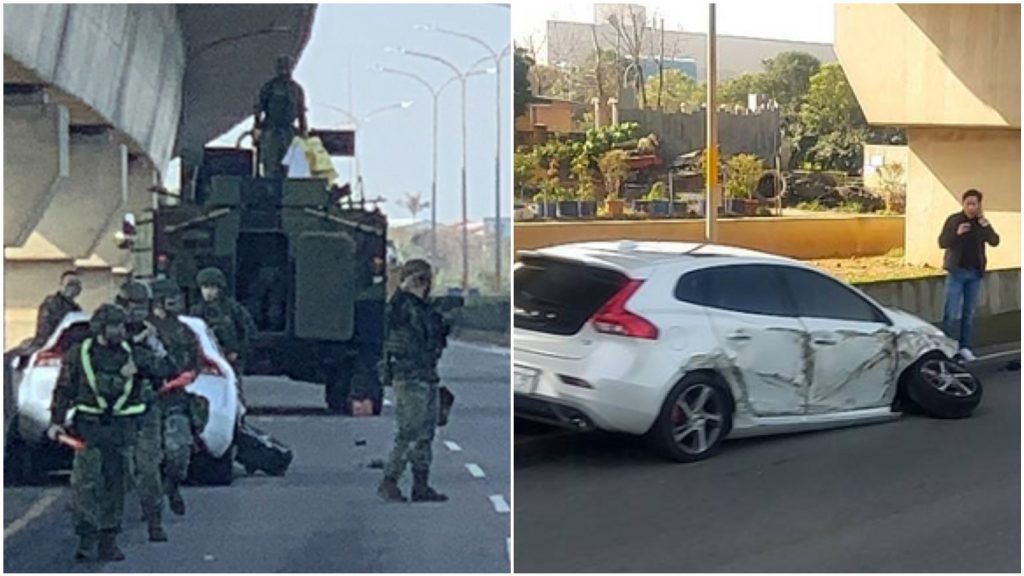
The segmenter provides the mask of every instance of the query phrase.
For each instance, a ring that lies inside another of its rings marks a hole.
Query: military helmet
[[[415,276],[430,276],[432,273],[430,264],[426,261],[422,259],[412,259],[405,263],[402,268],[400,274],[400,280],[404,281],[408,278]]]
[[[121,307],[115,304],[108,303],[100,306],[94,313],[90,319],[90,328],[93,333],[98,335],[103,333],[105,327],[116,325],[125,325],[128,320],[127,312]]]
[[[121,286],[115,300],[118,305],[123,307],[127,307],[129,303],[144,304],[148,304],[152,298],[152,294],[149,287],[145,284],[136,280],[130,280]]]
[[[162,302],[166,298],[172,298],[180,296],[182,292],[180,287],[177,282],[169,278],[162,278],[154,280],[150,285],[152,293],[153,299],[158,302]]]
[[[216,286],[222,288],[226,288],[227,284],[227,280],[222,271],[214,267],[210,267],[200,270],[196,277],[196,282],[199,287],[210,286]]]

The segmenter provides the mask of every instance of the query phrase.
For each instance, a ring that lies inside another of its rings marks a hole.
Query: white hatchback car
[[[584,429],[593,428],[648,436],[675,461],[695,461],[714,454],[725,438],[818,429],[890,419],[911,408],[936,417],[955,418],[969,416],[982,397],[981,382],[956,360],[957,345],[935,327],[906,312],[885,308],[857,289],[799,261],[743,249],[707,244],[621,241],[571,244],[522,253],[514,273],[514,384],[516,416]]]
[[[16,398],[15,422],[8,428],[9,434],[5,448],[5,468],[14,465],[13,477],[31,481],[40,479],[50,469],[68,465],[70,454],[69,450],[48,440],[45,435],[49,422],[52,397],[64,353],[75,344],[84,340],[89,334],[89,315],[81,311],[67,315],[43,347],[28,356],[12,360],[13,392]],[[190,474],[192,481],[213,484],[230,484],[233,472],[235,427],[245,413],[239,397],[235,375],[230,364],[220,351],[213,333],[201,319],[182,315],[181,319],[195,335],[203,368],[186,390],[205,397],[209,404],[209,421],[200,436],[206,451],[193,458]]]

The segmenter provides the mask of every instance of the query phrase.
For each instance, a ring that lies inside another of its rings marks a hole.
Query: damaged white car
[[[936,328],[911,314],[883,307],[862,292],[810,266],[791,259],[720,245],[622,241],[570,244],[521,253],[514,274],[514,384],[516,416],[579,428],[645,434],[674,461],[695,461],[713,455],[727,438],[809,430],[888,420],[911,408],[942,419],[968,417],[981,400],[982,383],[956,359],[957,345]]]
[[[64,353],[89,335],[89,314],[82,312],[68,313],[43,347],[28,355],[12,358],[9,372],[12,377],[16,408],[13,422],[8,423],[5,446],[5,480],[20,483],[39,483],[52,470],[70,468],[72,453],[68,447],[48,441],[45,434],[49,424],[52,399]],[[209,407],[209,421],[199,436],[204,450],[193,457],[189,472],[190,481],[206,484],[230,484],[232,480],[236,429],[244,414],[244,407],[239,398],[235,375],[230,364],[220,350],[211,330],[201,319],[181,315],[181,319],[193,332],[203,367],[195,379],[186,389],[207,399]]]

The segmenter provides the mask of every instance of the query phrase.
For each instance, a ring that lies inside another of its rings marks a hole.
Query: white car
[[[67,315],[43,347],[28,356],[13,360],[12,372],[16,409],[15,423],[8,429],[10,437],[5,446],[6,467],[12,465],[18,468],[13,475],[26,479],[38,479],[49,469],[67,465],[70,451],[49,441],[45,435],[49,423],[52,398],[64,353],[73,345],[84,340],[89,334],[89,313],[75,312]],[[195,335],[203,368],[186,390],[205,397],[209,404],[209,420],[200,437],[207,452],[195,455],[190,472],[192,480],[204,483],[227,484],[231,482],[234,456],[234,439],[236,426],[244,414],[244,407],[240,401],[234,372],[219,348],[213,333],[201,319],[182,315],[181,319]]]
[[[514,387],[516,416],[585,429],[593,428],[649,436],[672,460],[695,461],[716,453],[725,438],[819,429],[891,419],[912,408],[936,417],[955,418],[970,415],[982,395],[981,382],[956,360],[957,345],[938,329],[907,312],[885,308],[860,291],[800,261],[721,245],[623,241],[570,244],[521,253],[514,274]]]

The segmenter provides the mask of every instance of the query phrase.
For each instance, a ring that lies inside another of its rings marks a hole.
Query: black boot
[[[170,509],[175,515],[182,516],[186,514],[186,506],[178,486],[174,485],[169,491],[168,496]]]
[[[147,527],[149,539],[150,542],[166,542],[168,539],[162,525],[161,511],[158,509],[147,512]]]
[[[75,552],[74,558],[76,562],[81,562],[89,560],[93,555],[95,551],[97,543],[97,535],[82,535],[80,537],[78,546]]]
[[[119,562],[125,560],[125,556],[116,543],[116,534],[112,532],[105,532],[100,534],[98,549],[98,560],[102,561]]]
[[[406,502],[407,500],[401,492],[396,479],[385,476],[380,483],[378,489],[378,495],[386,501],[391,502]]]
[[[411,495],[412,502],[443,502],[449,500],[445,494],[437,492],[434,488],[430,487],[428,482],[429,472],[425,471],[414,472],[414,482]]]

